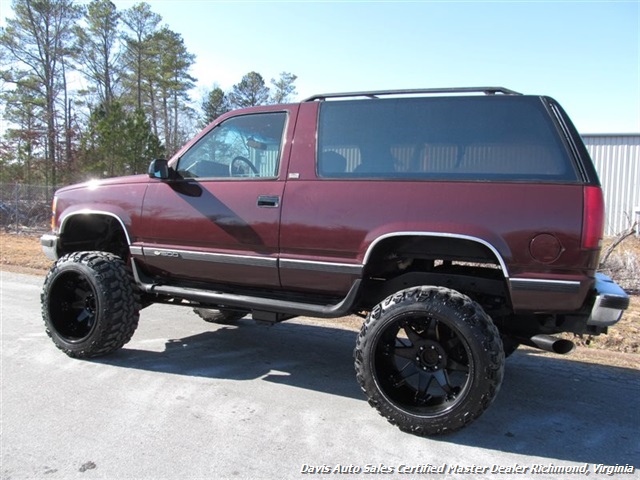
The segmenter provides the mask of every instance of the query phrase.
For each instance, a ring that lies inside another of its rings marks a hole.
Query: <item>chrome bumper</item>
[[[622,315],[623,311],[627,309],[629,305],[629,296],[609,277],[600,273],[596,273],[596,296],[589,319],[586,324],[601,327],[606,327],[614,324],[619,321]]]
[[[46,234],[41,237],[40,241],[43,251],[47,258],[51,260],[56,261],[58,258],[57,246],[58,238],[56,235],[50,234]]]

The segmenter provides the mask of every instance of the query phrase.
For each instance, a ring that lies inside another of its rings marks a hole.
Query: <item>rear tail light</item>
[[[603,195],[600,187],[589,186],[584,188],[584,202],[582,240],[582,247],[585,249],[597,249],[601,247],[604,229],[604,220],[605,216]]]

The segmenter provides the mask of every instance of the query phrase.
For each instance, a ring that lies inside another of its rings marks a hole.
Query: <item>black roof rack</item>
[[[381,96],[402,95],[437,94],[460,93],[483,93],[486,95],[502,94],[507,95],[521,95],[521,93],[502,87],[463,87],[459,88],[439,88],[417,89],[386,90],[355,92],[321,94],[312,96],[303,100],[303,102],[322,101],[327,99],[336,98],[363,97],[372,98],[377,98]]]

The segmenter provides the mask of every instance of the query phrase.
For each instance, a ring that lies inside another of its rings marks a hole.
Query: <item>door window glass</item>
[[[285,112],[244,115],[230,118],[210,131],[186,152],[178,162],[177,171],[183,178],[275,178],[278,174],[283,134],[287,116]]]

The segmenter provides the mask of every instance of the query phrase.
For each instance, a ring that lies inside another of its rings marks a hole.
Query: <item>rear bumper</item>
[[[587,322],[588,325],[603,327],[611,326],[620,320],[623,311],[627,309],[629,305],[629,296],[609,277],[601,273],[597,273],[595,286],[596,296],[590,316]]]

